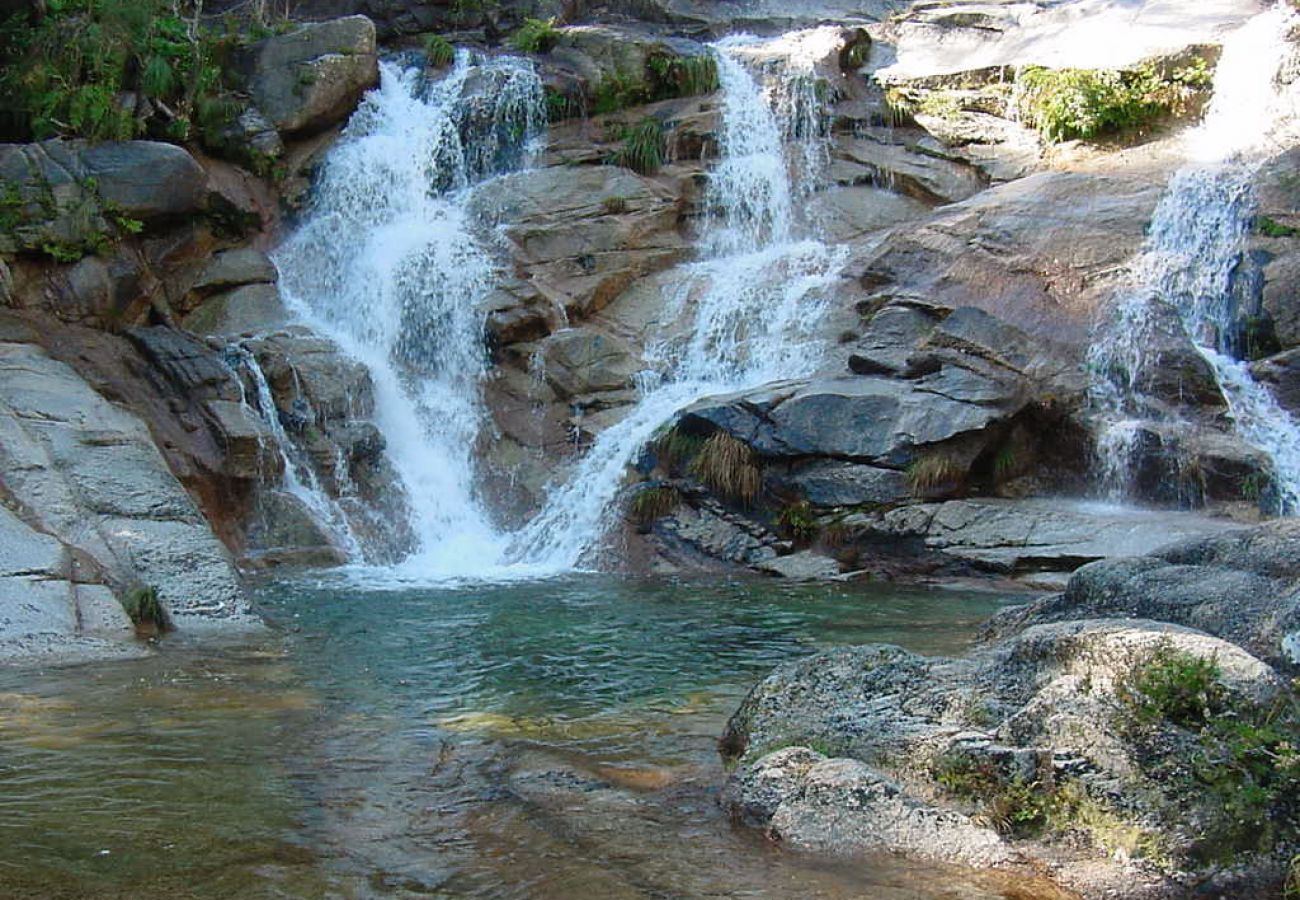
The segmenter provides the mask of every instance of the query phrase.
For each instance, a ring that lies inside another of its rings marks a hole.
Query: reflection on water
[[[339,581],[266,585],[259,599],[275,631],[258,642],[197,650],[173,644],[153,659],[102,666],[0,674],[0,896],[30,898],[589,897],[870,897],[879,899],[1050,897],[1050,892],[890,861],[836,867],[785,854],[726,822],[713,798],[724,776],[714,746],[723,723],[750,685],[775,663],[834,644],[890,640],[926,652],[955,652],[997,602],[986,595],[841,585],[802,586],[768,582],[631,582],[584,578],[453,590],[360,591]]]

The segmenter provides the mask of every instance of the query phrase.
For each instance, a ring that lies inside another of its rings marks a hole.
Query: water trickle
[[[1300,509],[1300,429],[1265,387],[1254,381],[1246,364],[1234,358],[1234,305],[1230,286],[1253,215],[1252,177],[1268,150],[1287,143],[1286,131],[1296,126],[1295,98],[1275,83],[1286,50],[1285,37],[1296,17],[1280,7],[1258,15],[1227,38],[1215,76],[1214,95],[1204,120],[1185,139],[1189,162],[1172,177],[1154,213],[1148,238],[1132,269],[1132,287],[1124,292],[1091,346],[1088,362],[1092,374],[1091,399],[1102,423],[1098,441],[1101,473],[1112,499],[1122,499],[1129,489],[1135,437],[1145,421],[1169,421],[1174,414],[1157,398],[1148,395],[1144,382],[1156,362],[1150,351],[1160,345],[1159,331],[1170,327],[1169,310],[1214,373],[1238,434],[1270,457],[1284,512]]]
[[[530,63],[512,58],[480,60],[461,50],[451,71],[437,81],[427,81],[419,69],[382,63],[380,87],[366,97],[324,165],[306,221],[275,255],[286,301],[312,325],[370,368],[376,396],[376,423],[385,435],[388,452],[408,493],[419,549],[406,565],[414,571],[451,575],[479,573],[497,562],[504,544],[476,494],[472,450],[484,417],[479,387],[486,368],[480,300],[495,285],[494,260],[479,238],[469,205],[475,186],[490,176],[525,166],[545,122],[541,85]]]
[[[284,429],[270,385],[254,353],[242,344],[231,344],[225,349],[233,370],[245,373],[253,383],[255,403],[249,403],[242,378],[235,379],[240,388],[242,404],[247,412],[266,426],[282,464],[282,488],[301,502],[313,519],[326,533],[338,548],[352,558],[360,558],[363,550],[339,504],[323,488],[312,466]]]
[[[669,298],[668,320],[689,322],[681,336],[664,336],[646,349],[655,374],[640,380],[641,399],[622,421],[600,433],[568,482],[553,491],[540,515],[514,538],[511,554],[540,570],[564,570],[585,562],[605,531],[629,463],[658,429],[681,409],[706,396],[754,387],[775,380],[809,374],[819,357],[813,334],[827,294],[845,260],[842,252],[811,238],[798,239],[792,199],[800,166],[818,155],[805,145],[825,143],[825,128],[793,124],[781,114],[798,108],[809,122],[825,119],[820,106],[808,113],[806,92],[804,105],[779,103],[813,81],[812,54],[783,54],[776,43],[741,36],[715,44],[722,95],[721,159],[711,174],[705,201],[715,220],[704,240],[707,258],[687,267],[676,293]]]

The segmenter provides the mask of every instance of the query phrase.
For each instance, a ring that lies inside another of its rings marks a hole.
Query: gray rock
[[[841,568],[835,560],[810,551],[803,551],[756,562],[755,566],[759,571],[796,581],[814,581],[835,578],[841,573]]]
[[[570,328],[550,336],[538,345],[545,365],[545,378],[561,397],[571,397],[598,392],[623,390],[633,387],[633,377],[643,366],[627,344],[611,336],[585,328]]]
[[[855,137],[840,137],[833,151],[840,164],[832,170],[832,177],[841,182],[870,182],[906,195],[924,204],[937,205],[965,200],[987,187],[987,182],[979,171],[968,165],[913,151],[904,145]]]
[[[267,38],[240,52],[236,65],[244,74],[251,94],[258,108],[282,135],[299,136],[319,131],[346,118],[350,114],[365,91],[376,83],[379,78],[374,24],[365,16],[350,16],[326,22],[304,24],[285,34]]]
[[[190,154],[177,145],[146,141],[90,143],[83,140],[53,140],[37,143],[0,145],[0,184],[23,204],[15,209],[19,222],[3,239],[11,242],[10,250],[39,250],[48,243],[68,249],[92,247],[114,232],[114,218],[127,217],[148,224],[195,214],[206,202],[207,175]]]
[[[153,585],[174,620],[183,627],[211,622],[245,626],[252,621],[229,555],[203,519],[190,496],[171,473],[143,423],[129,412],[106,401],[67,367],[31,345],[2,344],[0,350],[0,470],[6,494],[32,513],[34,526],[69,548],[97,570],[85,580],[101,580],[118,593],[140,585]]]
[[[1096,562],[1077,571],[1063,594],[1039,602],[1019,612],[1007,614],[999,626],[1002,631],[1026,622],[1048,622],[1087,616],[1130,616],[1163,620],[1195,628],[1236,643],[1275,666],[1300,669],[1300,658],[1294,654],[1295,634],[1300,631],[1300,522],[1284,520],[1246,529],[1240,529],[1184,540],[1154,551],[1134,547],[1131,552],[1145,555]]]
[[[191,286],[191,290],[206,294],[250,284],[273,283],[278,280],[278,273],[273,263],[262,251],[251,248],[237,248],[216,253],[202,269]]]
[[[823,459],[799,465],[788,474],[778,479],[780,484],[796,492],[814,506],[824,507],[894,504],[912,496],[904,471],[829,459]]]
[[[183,320],[185,329],[200,335],[226,337],[265,332],[288,323],[289,315],[274,284],[263,283],[246,285],[212,296]]]

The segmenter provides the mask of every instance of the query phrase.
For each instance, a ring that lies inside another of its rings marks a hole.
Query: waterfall
[[[530,63],[512,58],[480,60],[461,50],[449,74],[429,82],[418,68],[383,62],[380,87],[368,94],[324,163],[304,222],[275,254],[283,295],[297,314],[370,368],[375,391],[377,424],[386,438],[388,453],[406,489],[419,548],[406,565],[411,571],[473,576],[499,561],[506,539],[493,526],[475,492],[473,448],[485,416],[479,386],[486,367],[482,316],[477,304],[496,283],[494,260],[478,237],[469,206],[475,186],[491,176],[525,166],[545,123],[541,85]]]
[[[827,294],[844,263],[843,253],[809,237],[800,237],[794,200],[824,149],[827,128],[819,105],[809,108],[814,84],[811,54],[782,53],[779,43],[735,36],[713,45],[722,93],[721,157],[709,180],[705,198],[714,225],[703,241],[706,259],[686,267],[682,285],[672,298],[668,319],[689,322],[684,337],[653,342],[646,354],[662,378],[647,378],[639,402],[622,421],[599,434],[568,482],[552,490],[542,512],[514,537],[510,555],[536,569],[553,572],[583,564],[606,530],[629,463],[659,428],[684,407],[705,396],[754,387],[770,381],[810,374],[819,356],[813,334]],[[778,115],[799,108],[798,122]],[[760,56],[777,59],[755,64]]]
[[[296,447],[283,427],[270,385],[254,353],[242,344],[232,343],[225,348],[232,369],[244,371],[252,381],[256,402],[250,403],[241,378],[235,378],[241,393],[241,404],[249,414],[263,422],[270,433],[282,463],[282,488],[300,501],[317,524],[323,528],[336,546],[351,558],[359,558],[362,550],[344,512],[322,487],[311,465]],[[346,472],[345,464],[340,470]]]
[[[1254,380],[1245,363],[1233,358],[1233,307],[1230,286],[1253,215],[1252,178],[1265,153],[1285,138],[1278,130],[1295,122],[1285,94],[1274,84],[1295,16],[1279,6],[1256,16],[1226,39],[1216,72],[1212,102],[1201,124],[1186,136],[1188,163],[1173,175],[1155,211],[1146,242],[1132,268],[1132,286],[1122,294],[1107,321],[1101,324],[1090,350],[1091,400],[1103,423],[1098,442],[1102,473],[1114,499],[1126,494],[1136,437],[1143,420],[1167,420],[1170,414],[1156,398],[1144,396],[1141,380],[1157,330],[1167,326],[1157,302],[1171,306],[1182,328],[1213,371],[1239,437],[1266,453],[1271,462],[1283,511],[1295,512],[1300,504],[1300,429],[1264,386]]]

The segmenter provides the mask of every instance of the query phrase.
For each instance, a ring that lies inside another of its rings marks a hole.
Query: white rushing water
[[[1269,390],[1254,380],[1246,364],[1232,357],[1233,307],[1230,284],[1252,221],[1252,175],[1267,153],[1295,140],[1287,131],[1296,120],[1292,97],[1275,82],[1295,16],[1279,6],[1255,17],[1227,38],[1216,72],[1212,102],[1201,124],[1185,139],[1188,161],[1171,179],[1154,213],[1147,240],[1132,268],[1132,287],[1120,297],[1110,319],[1100,329],[1089,354],[1093,403],[1104,423],[1098,439],[1102,473],[1115,500],[1128,490],[1136,436],[1143,421],[1169,419],[1158,400],[1144,396],[1140,380],[1155,333],[1162,326],[1157,301],[1167,303],[1214,372],[1239,436],[1268,455],[1277,480],[1282,510],[1294,512],[1300,502],[1300,427],[1277,403]]]
[[[377,418],[392,460],[407,489],[420,550],[399,567],[398,576],[422,579],[503,578],[560,573],[586,562],[608,528],[629,465],[649,438],[682,408],[705,396],[808,373],[818,357],[812,339],[826,290],[838,276],[844,256],[802,232],[795,201],[813,188],[825,165],[828,121],[816,92],[812,61],[837,39],[832,28],[776,41],[732,37],[716,46],[723,105],[720,161],[710,178],[706,201],[710,214],[702,261],[685,267],[669,320],[689,323],[678,335],[651,342],[641,399],[621,422],[599,434],[567,481],[553,486],[542,511],[514,535],[495,529],[477,497],[472,452],[484,419],[479,386],[486,367],[479,301],[498,277],[491,256],[476,237],[470,202],[476,183],[526,163],[518,137],[537,134],[541,125],[540,85],[527,62],[505,59],[477,63],[462,53],[450,75],[426,85],[417,71],[384,64],[380,88],[368,95],[325,164],[308,217],[275,256],[286,296],[297,312],[370,368],[375,385]],[[467,86],[486,72],[497,78],[491,91],[468,95]]]
[[[519,560],[545,571],[567,570],[586,562],[608,527],[628,465],[657,430],[683,408],[702,398],[810,373],[819,356],[813,337],[828,287],[839,277],[843,254],[813,238],[800,236],[793,200],[817,174],[813,167],[824,152],[826,133],[819,104],[813,104],[812,52],[798,52],[806,44],[733,37],[714,45],[722,94],[721,158],[710,177],[705,199],[713,224],[702,242],[707,258],[688,267],[670,304],[666,320],[689,322],[681,337],[666,338],[648,348],[647,357],[664,376],[650,381],[632,412],[616,425],[600,433],[568,482],[552,491],[542,512],[513,539],[512,554]]]
[[[492,257],[480,244],[467,208],[475,185],[491,175],[521,167],[544,123],[541,85],[529,63],[508,59],[477,61],[462,50],[449,74],[427,83],[418,69],[383,63],[380,88],[368,94],[324,164],[306,221],[275,254],[284,294],[295,311],[369,368],[375,389],[376,423],[385,436],[388,453],[406,488],[419,550],[407,564],[413,569],[471,576],[499,559],[505,546],[476,495],[472,451],[484,418],[479,389],[486,364],[479,300],[492,288],[496,275]]]

